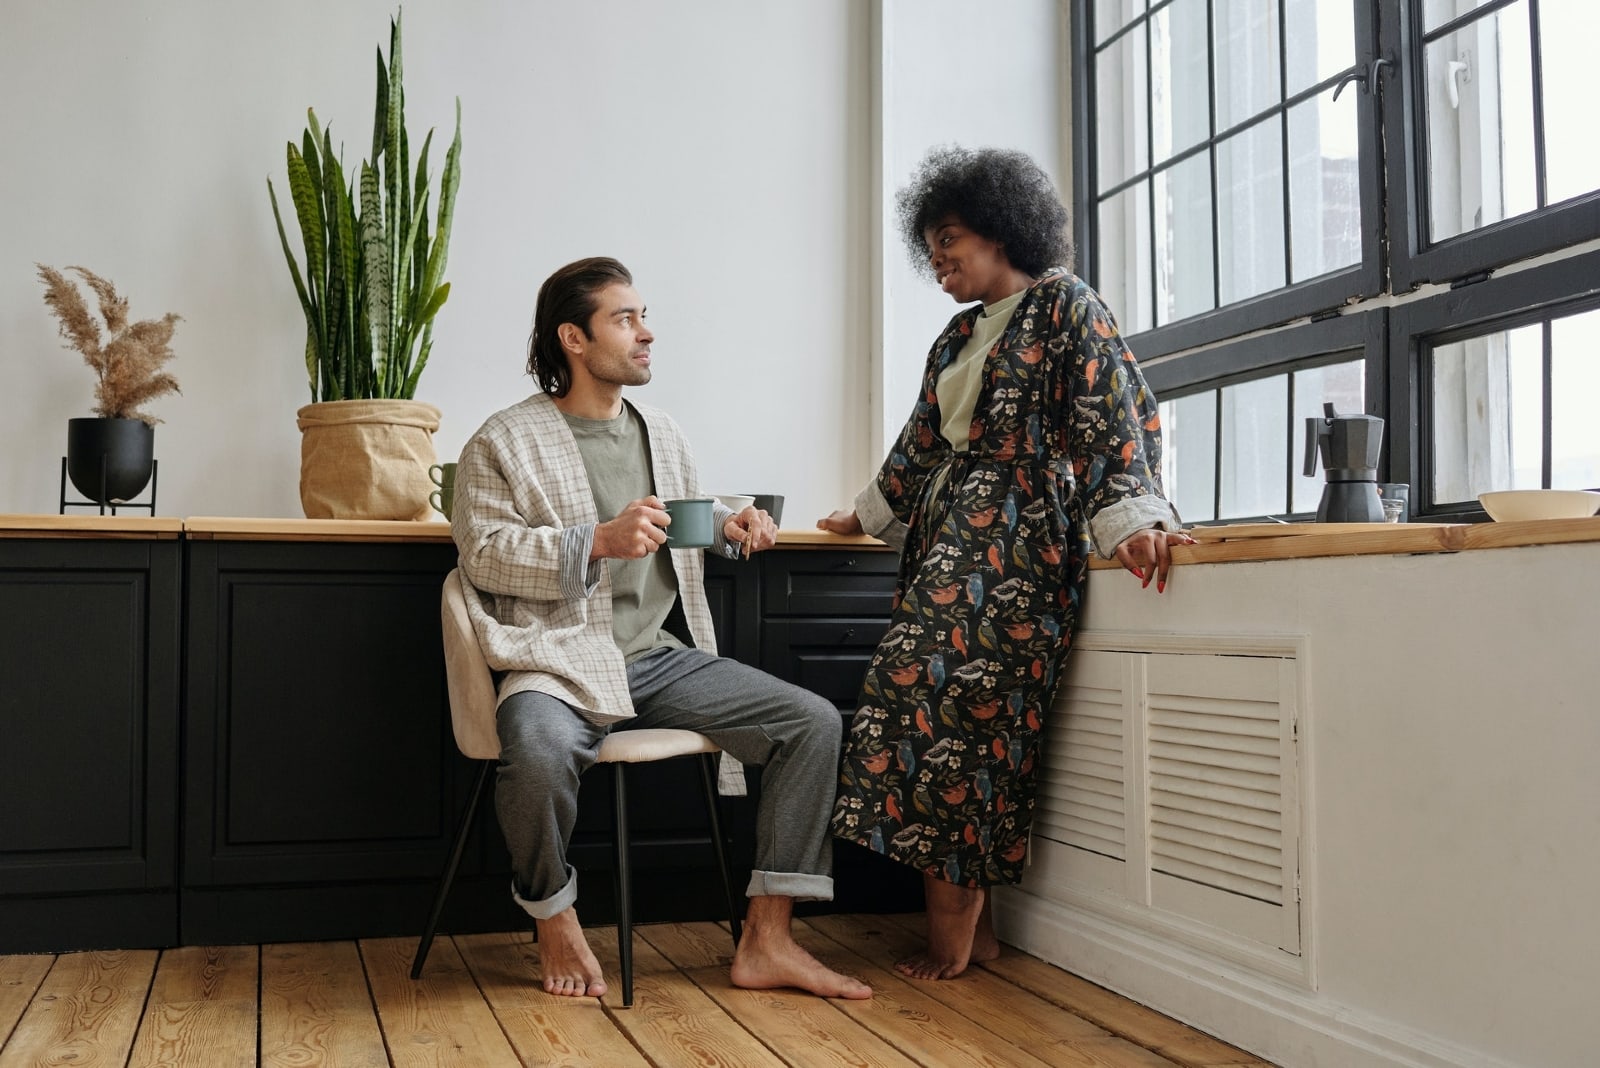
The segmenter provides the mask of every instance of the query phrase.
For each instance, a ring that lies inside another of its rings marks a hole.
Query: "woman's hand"
[[[1163,593],[1171,564],[1170,545],[1194,545],[1194,539],[1186,533],[1165,531],[1157,527],[1135,532],[1118,545],[1114,555],[1123,567],[1142,580],[1142,588],[1148,587],[1153,578],[1156,582],[1158,593]]]
[[[841,535],[859,535],[864,532],[857,513],[852,509],[835,511],[828,516],[818,520],[816,524],[817,528]]]

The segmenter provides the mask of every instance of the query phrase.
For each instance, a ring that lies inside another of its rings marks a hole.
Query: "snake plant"
[[[400,19],[392,18],[389,61],[377,52],[377,88],[371,158],[360,165],[358,182],[346,178],[342,159],[335,155],[331,135],[308,108],[308,126],[298,147],[291,141],[286,148],[289,184],[305,256],[304,272],[291,249],[271,180],[268,185],[279,237],[307,322],[306,363],[313,401],[374,398],[412,399],[431,350],[433,320],[451,290],[443,278],[460,170],[460,101],[456,100],[456,129],[441,175],[434,231],[430,232],[429,130],[413,173],[405,122]]]

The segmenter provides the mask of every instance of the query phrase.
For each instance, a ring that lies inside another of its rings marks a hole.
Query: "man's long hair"
[[[549,276],[539,290],[529,348],[527,371],[545,392],[559,398],[570,392],[572,378],[568,358],[558,335],[560,324],[575,323],[591,340],[590,322],[598,306],[597,296],[605,287],[616,284],[632,285],[632,275],[622,263],[610,257],[591,257],[568,264]]]

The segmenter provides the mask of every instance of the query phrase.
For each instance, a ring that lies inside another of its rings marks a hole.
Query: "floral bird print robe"
[[[1075,629],[1094,546],[1089,525],[1097,513],[1135,498],[1161,495],[1159,418],[1156,401],[1097,293],[1073,275],[1053,268],[1026,291],[985,362],[966,453],[957,453],[941,435],[935,384],[969,337],[981,305],[959,312],[930,349],[919,401],[875,480],[895,516],[909,525],[891,621],[866,673],[844,755],[833,832],[950,883],[972,887],[1020,882],[1034,803],[1044,721]]]

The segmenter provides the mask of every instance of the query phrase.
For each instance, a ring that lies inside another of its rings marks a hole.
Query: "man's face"
[[[644,385],[651,380],[650,346],[654,338],[646,324],[644,304],[634,288],[620,283],[607,286],[597,296],[597,307],[589,322],[589,337],[576,330],[564,332],[564,341],[576,369],[581,366],[596,381],[622,386]]]

